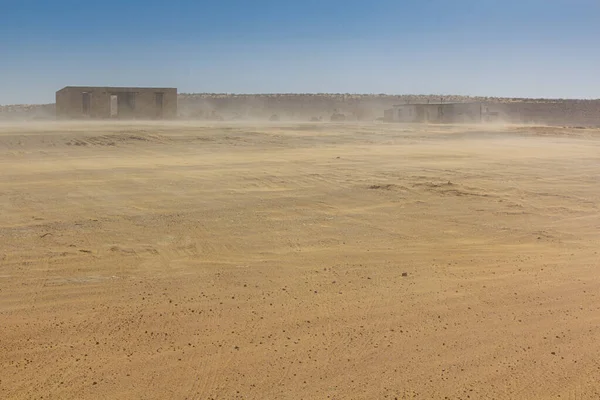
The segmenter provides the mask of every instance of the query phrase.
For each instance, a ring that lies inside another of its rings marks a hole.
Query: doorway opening
[[[163,107],[164,97],[164,93],[158,92],[160,93],[155,93],[155,97],[156,115],[160,119],[163,115]]]
[[[110,95],[110,117],[113,118],[117,118],[118,116],[118,96],[116,95]]]
[[[91,101],[91,94],[88,92],[83,92],[82,95],[82,111],[83,115],[88,116],[90,115]]]
[[[117,98],[118,108],[118,118],[132,118],[135,116],[136,102],[136,94],[132,92],[124,92],[118,94]]]

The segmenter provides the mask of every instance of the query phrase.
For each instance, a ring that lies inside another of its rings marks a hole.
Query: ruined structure
[[[136,88],[114,87],[76,87],[68,86],[56,92],[56,118],[66,119],[172,119],[177,117],[177,88]]]

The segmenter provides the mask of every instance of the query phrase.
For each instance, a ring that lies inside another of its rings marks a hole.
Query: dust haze
[[[455,103],[479,103],[494,114],[494,118],[485,122],[527,125],[539,125],[585,127],[600,127],[600,100],[548,99],[485,97],[447,95],[324,94],[271,94],[181,93],[178,97],[178,119],[189,121],[220,122],[233,122],[246,121],[255,123],[260,122],[375,122],[383,120],[384,111],[400,104]],[[0,122],[5,121],[51,121],[56,119],[55,104],[0,105]]]
[[[0,398],[10,399],[185,398],[191,399],[408,398],[564,398],[593,399],[600,398],[598,300],[600,281],[597,271],[600,219],[597,182],[600,129],[512,125],[415,125],[368,122],[183,121],[167,122],[4,122],[0,127],[0,314]]]

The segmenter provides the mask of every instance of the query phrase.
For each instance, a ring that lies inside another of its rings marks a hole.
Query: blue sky
[[[321,92],[413,94],[453,94],[528,97],[600,98],[600,0],[370,0],[305,0],[301,1],[269,0],[169,0],[106,0],[102,1],[60,0],[0,0],[0,104],[53,102],[55,90],[67,85],[144,86],[176,86],[183,92],[281,93],[292,92]]]

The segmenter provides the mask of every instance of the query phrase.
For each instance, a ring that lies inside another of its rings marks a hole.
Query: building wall
[[[384,110],[384,122],[394,122],[394,111],[396,111],[392,108],[393,109],[388,109]]]
[[[69,112],[68,107],[70,101],[68,97],[70,92],[66,88],[56,92],[56,102],[55,111],[57,116],[63,117],[67,116]]]
[[[423,109],[423,118],[421,122],[434,123],[439,123],[444,122],[444,105],[428,104],[426,105],[420,105],[419,107]]]
[[[173,119],[177,117],[177,89],[171,88],[122,88],[100,87],[66,87],[56,93],[56,112],[58,118],[71,119],[107,119],[111,118],[124,119]],[[111,95],[115,95],[119,98],[118,105],[118,115],[111,116]],[[90,94],[90,107],[87,115],[83,111],[83,98],[85,92]],[[126,95],[134,93],[134,109],[129,109],[126,105]],[[156,93],[162,93],[162,109],[157,106]]]
[[[402,105],[396,106],[391,109],[386,110],[384,113],[384,121],[389,122],[397,122],[408,123],[419,122],[420,118],[422,118],[419,112],[418,105],[412,105],[408,104],[406,105]]]
[[[418,122],[418,121],[420,117],[418,111],[418,107],[414,105],[407,105],[398,109],[397,114],[398,112],[398,118],[403,121],[406,122]]]
[[[452,104],[442,105],[440,109],[438,106],[438,113],[437,120],[430,122],[449,123],[478,123],[482,121],[482,106],[478,103],[456,103]]]
[[[447,104],[413,104],[399,105],[386,111],[384,115],[384,120],[388,122],[419,123],[466,123],[481,122],[481,114],[482,110],[480,103],[449,103]]]
[[[91,96],[91,108],[89,118],[94,119],[110,118],[110,94],[105,91],[99,90],[90,90],[89,92]],[[81,96],[84,91],[79,91],[73,90],[72,101],[76,104],[81,102]]]
[[[78,93],[70,88],[66,88],[61,90],[56,93],[56,112],[58,117],[63,118],[69,119],[74,118],[84,118],[83,112],[82,105],[81,93]]]

